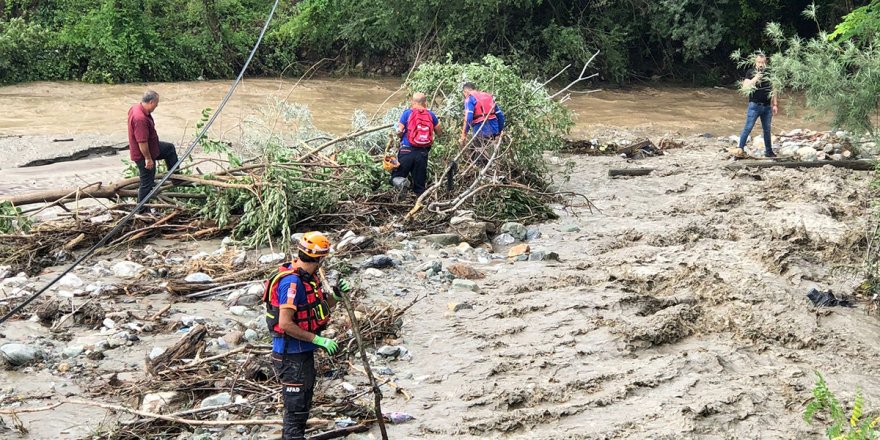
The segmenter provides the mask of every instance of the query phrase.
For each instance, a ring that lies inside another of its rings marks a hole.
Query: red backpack
[[[432,145],[434,137],[434,125],[432,116],[429,110],[425,109],[411,109],[410,115],[407,121],[407,138],[411,146],[419,148],[426,148]]]

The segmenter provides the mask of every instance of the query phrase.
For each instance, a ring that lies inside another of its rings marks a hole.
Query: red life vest
[[[313,333],[318,333],[326,327],[330,319],[330,308],[319,279],[300,268],[293,269],[283,265],[265,282],[263,300],[266,306],[266,320],[269,330],[277,336],[287,337],[279,325],[280,309],[277,290],[281,280],[288,276],[296,276],[305,288],[306,298],[306,306],[298,305],[294,313],[293,321],[302,329]]]
[[[429,110],[420,108],[418,109],[413,108],[407,121],[407,138],[411,146],[418,148],[427,148],[432,145],[434,137],[434,127],[433,118]]]
[[[475,125],[480,123],[487,119],[496,119],[495,108],[496,107],[493,96],[489,93],[478,91],[472,91],[470,95],[476,99],[476,103],[474,108],[474,112],[472,122]]]

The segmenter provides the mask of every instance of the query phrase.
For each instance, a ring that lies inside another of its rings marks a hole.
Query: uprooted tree
[[[183,221],[214,222],[212,232],[230,231],[233,236],[251,247],[276,242],[284,249],[295,231],[308,225],[329,229],[334,227],[381,226],[403,221],[413,228],[438,229],[456,210],[471,209],[481,218],[496,222],[509,220],[534,221],[554,216],[548,204],[559,197],[551,188],[553,180],[543,159],[544,152],[563,146],[562,137],[572,125],[572,114],[557,100],[579,80],[552,94],[543,82],[523,80],[517,68],[491,56],[478,64],[427,63],[417,68],[405,85],[411,91],[427,92],[446,132],[437,138],[431,153],[431,174],[434,185],[417,201],[402,199],[391,189],[380,163],[391,141],[390,132],[402,109],[398,107],[372,118],[359,111],[353,117],[351,134],[335,138],[314,128],[308,108],[280,101],[245,121],[245,137],[234,147],[220,140],[202,139],[196,158],[190,158],[159,192],[152,206],[179,213],[158,225],[142,221],[137,227],[152,233],[179,232]],[[468,152],[473,146],[473,138],[465,146],[458,143],[463,111],[461,85],[468,80],[476,83],[480,88],[494,94],[507,115],[505,134],[491,150],[489,163],[472,161]],[[130,178],[109,184],[96,183],[73,189],[67,188],[8,196],[3,199],[2,225],[7,233],[30,226],[21,207],[39,203],[68,209],[65,204],[87,198],[112,199],[120,203],[136,194],[137,178]],[[82,213],[75,213],[73,222],[84,220]],[[116,213],[125,211],[110,209],[91,212]],[[63,227],[68,231],[78,230],[77,225]],[[84,228],[99,234],[103,228]],[[80,240],[83,247],[91,240]]]

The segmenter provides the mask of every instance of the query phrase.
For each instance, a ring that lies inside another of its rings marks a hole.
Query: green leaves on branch
[[[27,232],[31,226],[31,222],[29,218],[22,213],[21,209],[13,205],[7,201],[0,201],[0,233],[8,233]]]
[[[812,392],[813,397],[804,412],[804,420],[810,424],[818,416],[822,416],[827,425],[826,434],[829,440],[866,440],[880,438],[880,417],[865,417],[865,400],[862,391],[858,390],[853,404],[853,408],[849,417],[834,394],[830,390],[823,376],[817,372],[817,380]]]

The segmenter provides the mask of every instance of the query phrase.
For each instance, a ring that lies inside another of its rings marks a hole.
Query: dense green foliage
[[[871,5],[858,9],[846,17],[831,35],[821,32],[815,37],[807,40],[796,36],[787,37],[781,26],[775,23],[768,24],[766,33],[781,50],[771,56],[769,77],[776,90],[794,90],[804,92],[808,105],[819,114],[832,116],[832,126],[847,129],[859,134],[876,133],[876,123],[880,106],[880,33],[880,1],[875,0]],[[815,9],[809,8],[802,14],[809,19],[815,19]],[[821,27],[817,20],[815,26]]]
[[[769,20],[779,22],[787,32],[811,38],[816,32],[814,24],[798,14],[810,2],[803,0],[634,0],[620,3],[606,0],[490,0],[395,2],[356,0],[305,0],[298,2],[283,2],[249,74],[296,74],[319,59],[328,58],[325,67],[355,73],[403,73],[416,60],[439,60],[451,55],[455,62],[472,62],[492,53],[524,68],[531,75],[548,75],[568,64],[584,62],[597,48],[603,51],[596,64],[605,79],[616,81],[652,77],[714,83],[731,75],[736,66],[724,57],[734,49],[755,50],[770,43],[760,31]],[[229,77],[241,65],[272,2],[251,0],[0,0],[0,83],[42,79],[81,79],[98,82],[119,82]],[[864,1],[818,0],[819,22],[828,28]]]
[[[880,438],[880,417],[867,417],[865,411],[865,400],[861,390],[857,392],[849,418],[836,397],[830,390],[822,375],[817,372],[817,382],[812,392],[813,398],[807,406],[804,413],[804,421],[811,422],[818,416],[824,416],[826,424],[826,434],[829,440],[866,440]]]

